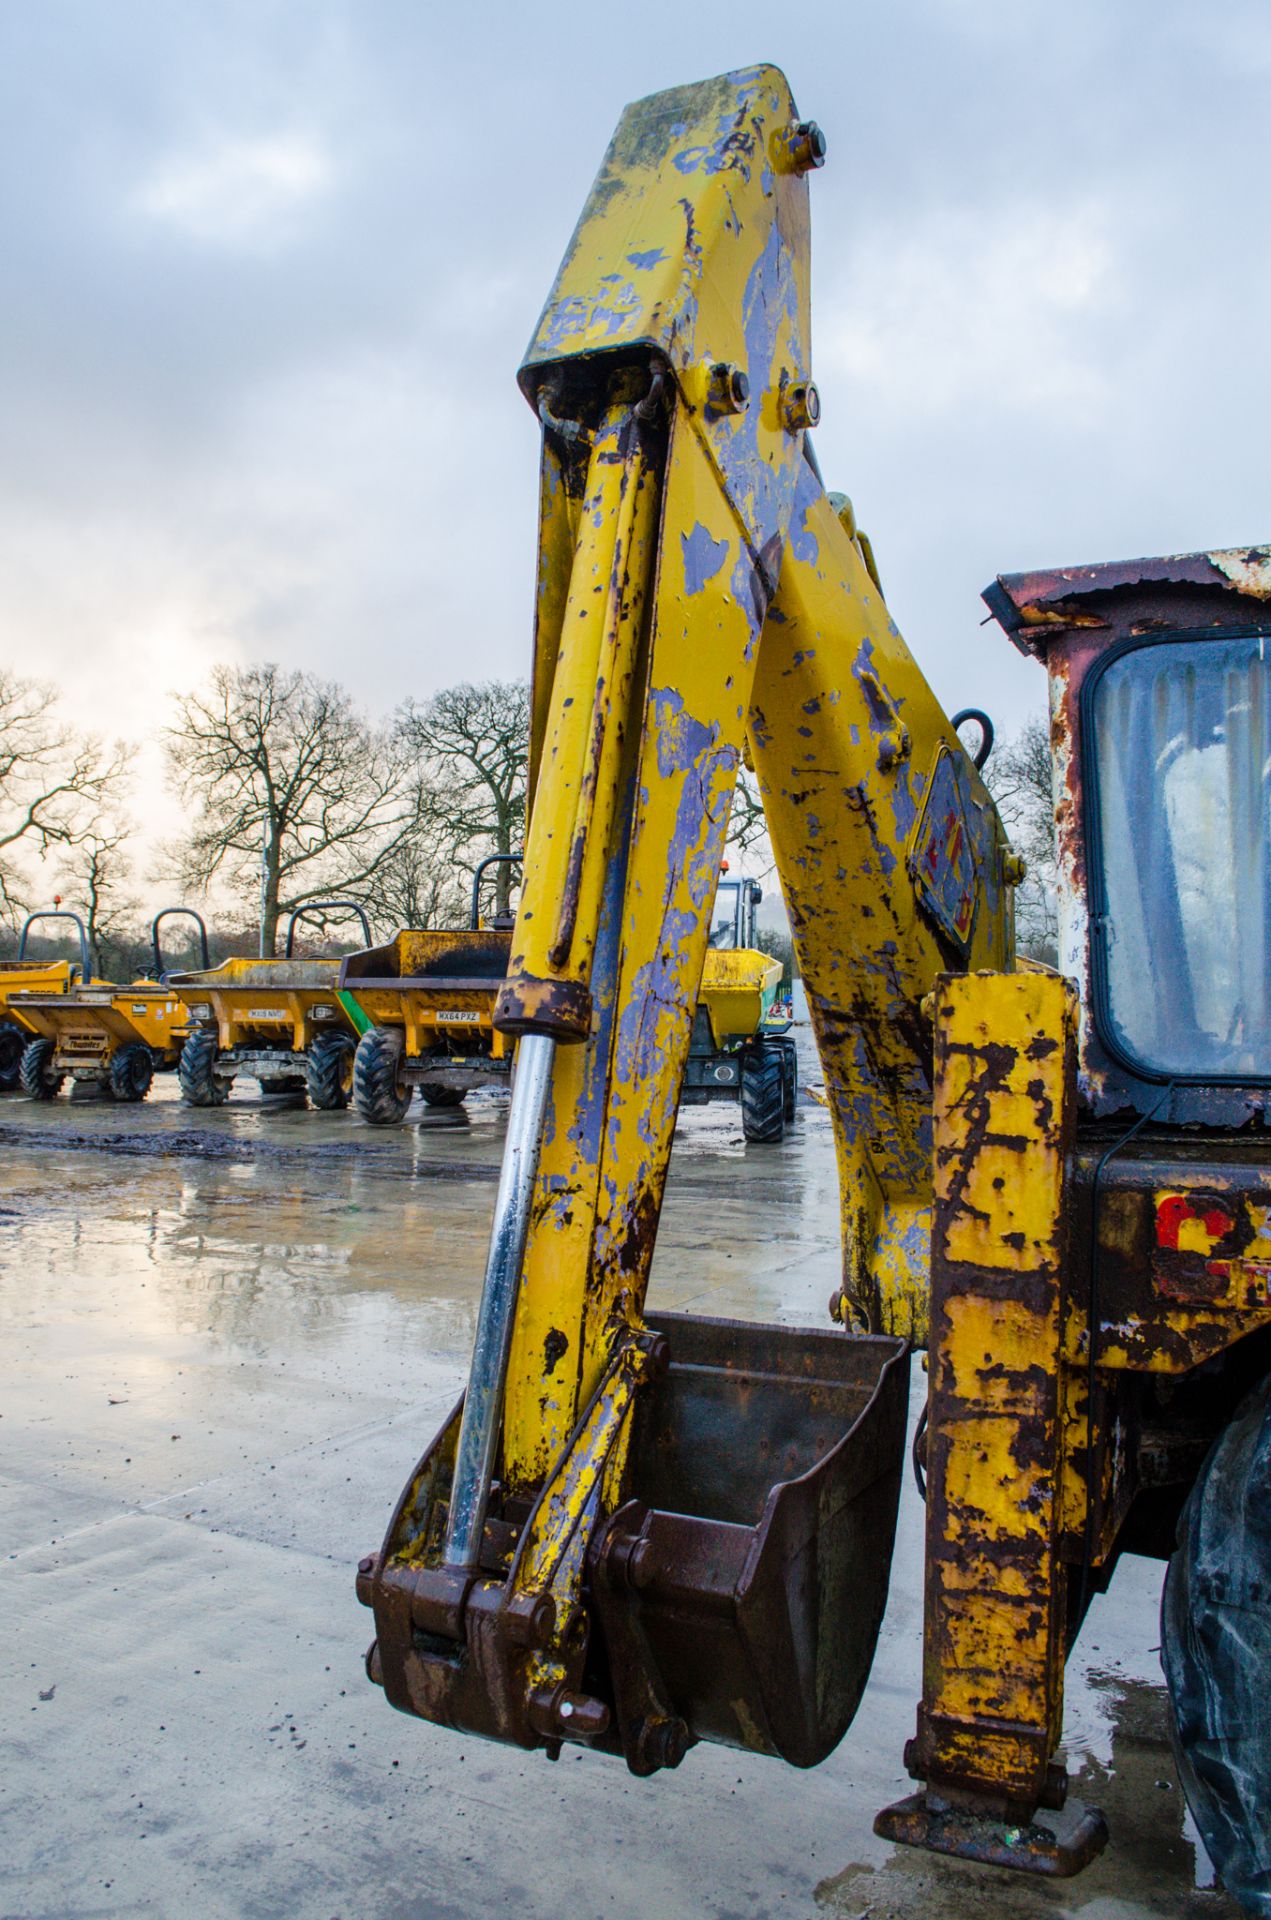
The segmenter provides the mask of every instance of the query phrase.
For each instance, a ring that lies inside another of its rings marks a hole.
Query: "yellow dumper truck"
[[[11,1000],[20,993],[36,991],[49,995],[65,993],[76,984],[92,978],[86,931],[79,915],[61,910],[48,910],[29,915],[22,926],[15,959],[0,964],[0,1093],[19,1090],[22,1055],[35,1030],[21,1013],[12,1008]],[[61,959],[39,963],[27,958],[30,928],[38,922],[55,919],[72,921],[78,932],[79,960]]]
[[[195,1107],[222,1106],[238,1076],[256,1078],[264,1093],[288,1094],[329,1112],[347,1107],[352,1087],[353,1056],[363,1016],[338,988],[340,958],[299,959],[294,952],[296,928],[302,919],[344,910],[357,915],[368,948],[373,940],[370,924],[362,904],[351,900],[325,900],[298,906],[289,919],[282,958],[230,958],[214,969],[174,974],[170,982],[189,1012],[190,1028],[178,1070],[182,1100]]]
[[[123,1103],[141,1102],[149,1092],[155,1072],[176,1069],[189,1022],[185,1007],[165,979],[160,938],[161,922],[179,915],[196,921],[205,965],[208,959],[207,929],[200,915],[189,908],[164,908],[152,924],[153,978],[141,978],[122,985],[99,980],[76,983],[64,991],[26,991],[13,995],[13,1011],[33,1030],[20,1059],[20,1084],[28,1099],[55,1099],[68,1075],[72,1082],[72,1098],[103,1094]]]

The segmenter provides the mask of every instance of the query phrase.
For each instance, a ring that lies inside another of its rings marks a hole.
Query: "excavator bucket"
[[[832,1751],[849,1725],[864,1688],[885,1605],[903,1456],[908,1384],[904,1341],[667,1314],[640,1341],[652,1360],[637,1391],[624,1394],[618,1367],[601,1388],[572,1440],[567,1460],[526,1517],[494,1491],[478,1576],[456,1584],[439,1557],[461,1410],[457,1408],[407,1487],[380,1555],[360,1568],[359,1596],[374,1608],[378,1634],[367,1667],[397,1707],[452,1727],[555,1753],[565,1738],[623,1756],[638,1775],[677,1765],[694,1741],[706,1740],[813,1766]],[[604,1475],[624,1453],[613,1513],[592,1535],[576,1584],[577,1610],[543,1603],[567,1588],[571,1540],[579,1538]],[[543,1546],[556,1523],[559,1550],[548,1580]],[[553,1520],[572,1508],[573,1526]]]
[[[909,1380],[903,1341],[664,1314],[656,1323],[668,1341],[669,1365],[636,1405],[628,1474],[631,1497],[597,1538],[592,1551],[592,1586],[620,1728],[635,1728],[658,1715],[649,1680],[655,1675],[670,1718],[682,1722],[690,1737],[764,1753],[806,1768],[831,1753],[851,1722],[867,1679],[886,1599],[901,1473]],[[639,1743],[627,1742],[627,1759],[641,1772]]]

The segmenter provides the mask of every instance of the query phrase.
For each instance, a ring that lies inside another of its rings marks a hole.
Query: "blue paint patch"
[[[724,566],[731,544],[727,539],[716,541],[702,523],[697,522],[689,533],[681,532],[681,540],[686,590],[690,596],[700,593],[706,585]]]
[[[817,565],[819,558],[819,544],[811,528],[811,519],[814,508],[822,496],[820,485],[807,462],[803,460],[796,488],[794,507],[791,516],[789,535],[790,550],[798,561],[813,566]]]
[[[672,688],[653,690],[650,697],[659,773],[664,778],[693,771],[696,765],[715,744],[719,733],[715,725],[707,726],[686,714],[682,697]]]
[[[646,251],[631,253],[626,256],[628,264],[640,270],[650,270],[662,263],[666,257],[664,250],[659,248]]]
[[[604,280],[605,291],[595,301],[578,295],[563,298],[540,322],[539,348],[546,353],[568,344],[575,336],[599,329],[607,339],[626,328],[643,309],[643,303],[633,284],[610,274]]]
[[[746,618],[748,630],[747,641],[743,657],[748,663],[753,657],[769,610],[769,589],[763,570],[742,542],[739,557],[730,581],[733,599]]]

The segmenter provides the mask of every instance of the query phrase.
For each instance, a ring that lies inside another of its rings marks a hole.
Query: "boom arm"
[[[496,1024],[559,1040],[517,1315],[504,1426],[504,1468],[519,1487],[539,1483],[608,1361],[616,1318],[638,1318],[647,1282],[714,889],[739,759],[748,745],[758,777],[824,1070],[840,1162],[846,1310],[872,1328],[917,1333],[924,1310],[930,1170],[930,1025],[921,1004],[941,969],[1007,965],[1011,939],[1001,832],[982,784],[896,630],[854,535],[804,453],[809,383],[807,158],[815,149],[779,72],[762,67],[639,102],[623,115],[520,374],[544,421],[534,688],[533,797],[522,903]]]
[[[750,1408],[806,1403],[807,1461],[762,1507],[746,1572],[727,1567],[756,1518],[752,1505],[703,1548],[711,1573],[694,1579],[662,1522],[701,1512],[681,1487],[623,1534],[636,1415],[668,1358],[668,1341],[644,1327],[643,1307],[734,781],[744,751],[756,767],[825,1074],[841,1173],[844,1267],[832,1310],[877,1331],[920,1333],[927,1272],[931,1175],[931,1027],[923,1002],[942,971],[1010,965],[1009,854],[984,787],[894,627],[846,504],[825,493],[805,438],[820,406],[810,380],[807,175],[824,151],[775,68],[759,67],[637,103],[622,118],[519,376],[543,423],[529,817],[520,907],[494,1024],[520,1039],[517,1078],[468,1394],[407,1485],[380,1555],[359,1574],[380,1635],[370,1669],[401,1708],[528,1746],[581,1737],[623,1751],[636,1772],[675,1762],[695,1733],[812,1763],[840,1738],[864,1683],[885,1590],[903,1431],[902,1341],[765,1332]],[[725,1702],[672,1703],[675,1646],[655,1648],[660,1592],[691,1639],[694,1606],[737,1627],[715,1661]],[[735,1368],[756,1370],[755,1338],[737,1329],[721,1367],[706,1322],[677,1330],[691,1386],[733,1402]],[[585,1569],[593,1606],[604,1612],[609,1679],[592,1687]],[[849,1576],[866,1564],[881,1571],[870,1601],[849,1619]],[[824,1522],[813,1575],[798,1569]]]

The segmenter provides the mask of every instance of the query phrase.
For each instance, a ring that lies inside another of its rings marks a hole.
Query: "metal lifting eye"
[[[982,770],[992,751],[995,738],[995,728],[989,716],[980,709],[968,708],[961,710],[952,716],[951,725],[955,733],[960,733],[961,726],[968,721],[974,721],[980,729],[981,739],[975,752],[971,756],[977,771]]]

